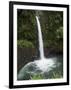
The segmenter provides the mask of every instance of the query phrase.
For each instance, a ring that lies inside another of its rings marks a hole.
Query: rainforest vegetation
[[[18,47],[25,48],[23,47],[30,48],[34,48],[38,47],[38,36],[37,32],[38,34],[36,20],[35,16],[37,15],[39,18],[41,26],[42,34],[43,34],[44,48],[52,48],[57,49],[62,52],[63,50],[63,12],[61,11],[40,11],[36,10],[38,11],[32,10],[26,10],[18,9],[17,12],[17,21],[18,19],[17,26],[17,43]]]

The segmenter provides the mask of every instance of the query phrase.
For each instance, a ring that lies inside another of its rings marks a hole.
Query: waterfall
[[[49,71],[55,70],[56,67],[59,68],[60,64],[60,63],[56,61],[56,58],[50,58],[48,59],[44,57],[44,53],[43,42],[42,35],[41,28],[38,16],[36,16],[37,25],[38,29],[38,35],[39,45],[40,59],[39,60],[35,60],[32,62],[27,63],[24,67],[23,66],[19,73],[17,78],[19,79],[17,80],[27,80],[25,79],[29,80],[32,74],[33,75],[38,75],[38,71],[39,71],[39,75],[42,74],[44,76],[46,76],[45,74],[47,73],[47,77],[48,79],[48,75]],[[25,76],[28,75],[28,77]],[[46,73],[44,73],[45,71]],[[62,65],[62,64],[61,63],[61,65]],[[31,68],[31,69],[30,70],[30,68]],[[58,70],[59,70],[60,69],[58,69]],[[25,73],[26,73],[26,74],[25,75]],[[50,75],[50,74],[49,73],[49,75]],[[50,76],[49,77],[50,79]],[[45,78],[46,77],[44,77],[44,78]]]
[[[41,28],[38,16],[36,16],[37,24],[38,30],[38,34],[39,46],[40,57],[41,59],[44,58],[44,54],[43,43],[42,35]]]
[[[52,67],[56,67],[54,65],[54,63],[52,59],[48,59],[48,61],[44,56],[44,52],[43,41],[41,29],[39,18],[40,17],[36,16],[37,25],[38,29],[38,34],[39,46],[40,58],[41,59],[36,61],[35,59],[35,62],[38,68],[41,68],[39,69],[43,71],[43,72],[51,70]]]

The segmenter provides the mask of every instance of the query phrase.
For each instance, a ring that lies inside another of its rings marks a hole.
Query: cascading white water
[[[43,43],[42,35],[40,23],[38,17],[36,15],[37,24],[38,30],[38,34],[39,46],[40,57],[41,59],[44,58],[44,54]]]
[[[37,25],[38,29],[38,34],[39,46],[40,58],[40,60],[35,61],[36,65],[44,72],[44,71],[48,71],[53,67],[55,67],[54,63],[55,65],[55,63],[52,59],[48,59],[48,60],[44,57],[44,53],[43,40],[42,36],[41,27],[38,16],[36,16]]]

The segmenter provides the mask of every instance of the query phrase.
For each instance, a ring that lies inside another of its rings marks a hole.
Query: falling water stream
[[[55,65],[55,63],[52,59],[48,59],[44,57],[44,50],[43,41],[42,34],[41,27],[40,23],[39,18],[40,17],[36,16],[37,25],[38,29],[38,35],[39,47],[40,56],[40,60],[34,62],[36,63],[36,64],[43,72],[47,70],[50,70],[49,67],[55,67],[54,63]]]
[[[38,17],[36,15],[37,24],[38,30],[38,34],[39,46],[40,58],[43,59],[44,58],[44,54],[43,45],[43,41],[41,29],[40,23]]]

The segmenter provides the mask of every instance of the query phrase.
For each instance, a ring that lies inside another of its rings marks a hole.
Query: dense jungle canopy
[[[63,12],[61,11],[50,11],[34,10],[26,10],[18,9],[17,12],[17,44],[18,46],[24,48],[22,47],[30,48],[34,48],[38,47],[38,36],[37,32],[38,33],[36,20],[35,16],[37,15],[39,18],[41,26],[42,33],[43,35],[44,46],[45,48],[49,48],[60,49],[58,50],[63,51]]]

